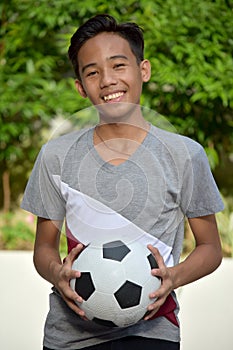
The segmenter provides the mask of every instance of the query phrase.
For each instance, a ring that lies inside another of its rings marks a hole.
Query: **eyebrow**
[[[124,55],[113,55],[115,56],[111,56],[107,59],[110,60],[121,59],[127,60],[128,62],[128,57]],[[96,66],[98,64],[94,62],[92,63],[90,63],[84,66],[83,65],[82,72],[83,73],[87,68]]]
[[[116,55],[112,56],[108,59],[110,60],[119,59],[119,58],[123,59],[128,60],[128,57],[124,55]]]
[[[83,74],[85,70],[90,67],[95,66],[96,66],[96,63],[90,63],[82,67],[82,72]]]

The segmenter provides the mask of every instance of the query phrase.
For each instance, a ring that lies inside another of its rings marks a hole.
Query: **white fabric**
[[[68,228],[74,237],[80,242],[85,245],[89,245],[93,241],[100,244],[104,242],[112,241],[121,239],[125,243],[129,243],[138,240],[144,245],[150,244],[159,249],[160,253],[163,257],[164,261],[167,266],[173,266],[174,264],[172,253],[171,254],[172,248],[150,234],[144,231],[121,215],[100,202],[76,190],[69,187],[66,183],[62,182],[59,175],[53,175],[54,181],[59,188],[66,203],[66,223]]]

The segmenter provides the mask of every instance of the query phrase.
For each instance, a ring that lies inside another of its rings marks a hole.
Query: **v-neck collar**
[[[104,160],[97,151],[93,141],[95,127],[90,128],[88,132],[87,137],[88,147],[96,161],[102,166],[100,167],[104,167],[107,169],[112,171],[124,168],[129,164],[127,163],[134,161],[134,158],[139,157],[137,156],[144,152],[145,147],[147,146],[149,142],[152,125],[150,124],[147,134],[140,145],[138,147],[125,161],[120,163],[119,165],[115,165],[111,163]]]

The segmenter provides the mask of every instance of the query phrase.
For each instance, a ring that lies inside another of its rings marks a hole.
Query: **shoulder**
[[[66,134],[65,134],[54,139],[49,140],[48,142],[44,144],[41,151],[44,158],[49,161],[52,160],[58,159],[62,160],[67,154],[67,153],[73,146],[78,144],[78,143],[82,138],[90,129],[91,128],[85,128],[87,129],[82,129]]]
[[[173,156],[177,155],[177,157],[182,157],[183,159],[187,157],[193,159],[200,156],[201,155],[205,155],[205,152],[203,146],[197,142],[190,138],[177,133],[164,130],[156,127],[152,125],[151,130],[152,133],[155,138],[166,147]]]
[[[71,132],[58,137],[50,140],[43,146],[46,147],[48,151],[51,150],[59,148],[61,150],[62,147],[66,147],[65,148],[69,147],[75,143],[78,142],[81,137],[87,133],[90,129],[91,128],[84,128],[86,129],[82,129]]]

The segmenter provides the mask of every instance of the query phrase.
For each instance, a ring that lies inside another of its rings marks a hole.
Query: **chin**
[[[123,121],[125,121],[132,117],[135,113],[140,107],[138,104],[122,102],[115,102],[113,103],[106,103],[98,105],[95,106],[99,113],[100,119],[107,123],[125,122]]]

